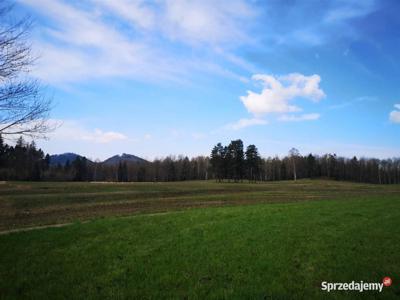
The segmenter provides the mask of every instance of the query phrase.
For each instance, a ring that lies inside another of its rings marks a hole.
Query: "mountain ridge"
[[[125,153],[122,153],[122,155],[117,154],[108,158],[101,162],[100,161],[101,164],[112,165],[117,164],[121,162],[127,162],[144,163],[149,161],[134,155]],[[77,158],[83,158],[85,157],[81,155],[76,153],[70,152],[65,152],[67,153],[56,154],[50,155],[50,165],[57,165],[59,164],[64,167],[67,162],[71,163]],[[93,162],[92,161],[86,158],[89,162]]]

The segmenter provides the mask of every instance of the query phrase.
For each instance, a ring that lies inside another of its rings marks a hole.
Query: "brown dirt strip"
[[[68,223],[56,224],[48,225],[38,226],[21,228],[8,230],[2,231],[0,231],[0,235],[4,235],[17,232],[22,232],[35,230],[49,228],[55,228],[62,227],[74,224],[75,223]]]
[[[169,201],[151,201],[129,202],[131,201],[112,203],[100,203],[83,205],[63,206],[55,206],[32,210],[24,212],[19,211],[13,214],[3,215],[0,219],[0,232],[4,232],[21,229],[48,226],[54,226],[51,224],[69,224],[75,221],[87,221],[97,218],[115,216],[125,216],[142,214],[157,213],[186,210],[187,209],[210,207],[217,207],[237,205],[248,205],[266,203],[279,203],[294,202],[316,200],[326,200],[326,197],[308,195],[301,197],[285,197],[285,199],[278,197],[274,199],[228,200],[223,201],[217,200],[209,201],[193,200],[187,201],[180,199],[169,199]]]

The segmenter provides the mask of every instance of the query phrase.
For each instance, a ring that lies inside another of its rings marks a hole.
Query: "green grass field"
[[[301,180],[297,182],[277,182],[257,184],[219,184],[212,182],[107,184],[83,183],[6,183],[0,185],[0,227],[3,232],[0,236],[0,298],[9,299],[31,298],[38,299],[95,299],[99,298],[182,299],[316,299],[323,298],[342,299],[365,298],[392,299],[400,297],[400,186],[385,186],[324,181]],[[324,292],[320,289],[322,281],[337,282],[380,282],[385,275],[393,278],[393,286],[384,288],[383,293],[371,292]],[[8,231],[29,227],[72,222],[69,226],[15,232]]]

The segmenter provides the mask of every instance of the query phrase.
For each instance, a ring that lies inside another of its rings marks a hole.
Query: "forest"
[[[382,184],[393,184],[400,183],[400,159],[353,158],[340,157],[335,154],[316,155],[312,154],[302,155],[293,147],[285,157],[261,157],[256,145],[249,145],[245,148],[241,140],[235,140],[225,147],[220,143],[213,147],[210,157],[202,156],[190,158],[182,155],[176,156],[170,156],[150,162],[128,162],[124,161],[113,165],[109,165],[99,162],[94,162],[84,157],[78,157],[74,160],[63,165],[59,164],[55,165],[50,165],[50,156],[37,147],[34,141],[27,143],[21,136],[16,142],[14,146],[8,145],[0,136],[0,180],[62,181],[93,181],[144,182],[200,180],[213,179],[217,181],[240,182],[245,180],[250,182],[288,180],[295,180],[305,178],[326,178],[338,180]]]

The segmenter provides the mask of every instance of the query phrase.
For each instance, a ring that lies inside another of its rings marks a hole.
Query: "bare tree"
[[[291,148],[289,152],[289,157],[291,158],[293,171],[293,177],[296,182],[297,179],[296,164],[296,160],[299,155],[300,155],[299,151],[295,148]]]
[[[29,78],[28,74],[35,60],[31,50],[31,46],[27,40],[31,23],[28,17],[23,18],[17,22],[13,22],[10,16],[13,6],[6,1],[0,0],[0,135],[4,136],[21,135],[25,135],[33,137],[45,137],[45,134],[52,129],[47,120],[51,109],[51,100],[42,93],[42,87],[38,81],[33,79]]]

